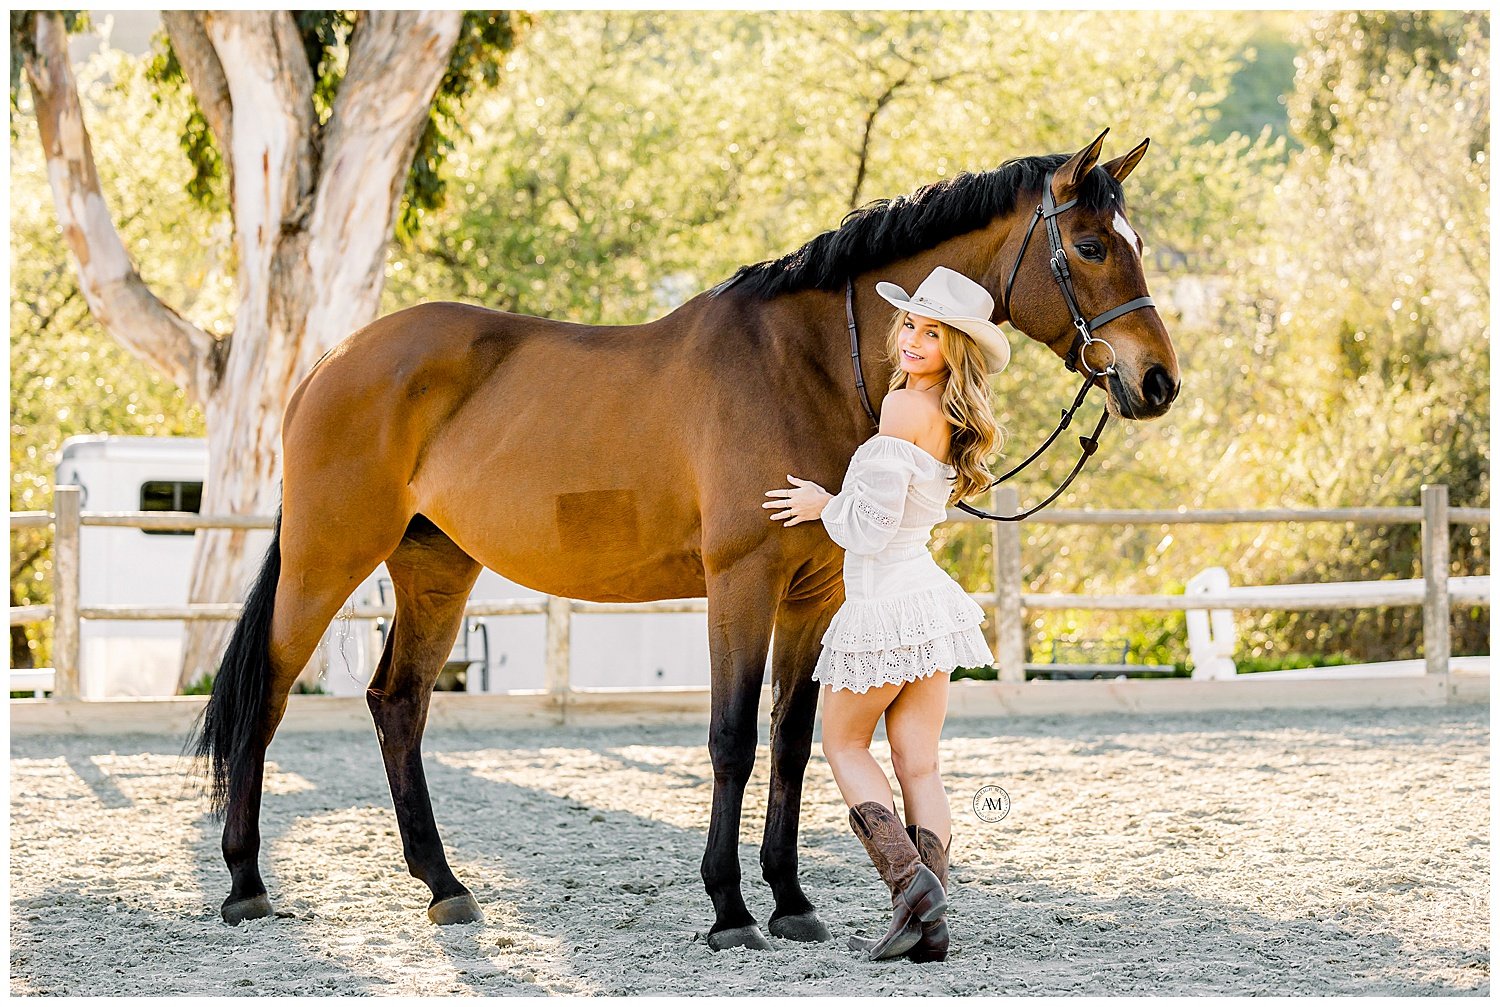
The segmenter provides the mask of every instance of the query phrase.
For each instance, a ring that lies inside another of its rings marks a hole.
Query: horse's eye
[[[1101,244],[1095,241],[1090,240],[1077,243],[1074,247],[1084,259],[1095,262],[1103,262],[1105,258],[1105,249]]]

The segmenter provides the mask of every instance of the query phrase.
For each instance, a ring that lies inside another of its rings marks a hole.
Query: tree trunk
[[[383,285],[385,256],[411,159],[462,19],[458,12],[423,14],[376,12],[363,14],[351,37],[349,66],[325,131],[321,164],[313,134],[312,79],[298,48],[290,14],[281,12],[257,15],[209,14],[205,25],[224,68],[232,108],[259,107],[272,100],[283,114],[238,118],[233,129],[233,154],[241,298],[224,380],[207,405],[210,466],[202,507],[209,513],[273,513],[279,505],[280,427],[287,400],[301,378],[330,347],[375,318]],[[213,602],[242,597],[261,557],[247,554],[244,532],[200,531],[189,591],[189,602]],[[215,668],[231,627],[226,623],[190,623],[179,685],[185,686]],[[267,209],[266,226],[249,227],[251,214]],[[267,75],[266,65],[281,67],[279,75]]]
[[[347,67],[329,121],[320,125],[312,101],[314,82],[296,25],[287,11],[178,13],[167,28],[183,45],[184,65],[229,164],[236,234],[238,302],[233,337],[218,343],[157,300],[139,278],[105,208],[67,56],[62,20],[55,12],[35,14],[35,53],[26,61],[56,204],[92,312],[110,334],[181,384],[204,408],[208,424],[210,465],[201,508],[211,514],[273,513],[279,505],[280,423],[295,385],[325,351],[376,316],[386,253],[412,157],[462,23],[461,12],[362,12],[350,37]],[[189,592],[191,603],[239,600],[261,557],[246,544],[265,537],[243,532],[199,531]],[[189,623],[180,682],[185,685],[214,670],[230,623]]]

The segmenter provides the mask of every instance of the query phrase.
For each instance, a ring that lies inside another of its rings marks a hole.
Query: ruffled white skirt
[[[939,672],[947,673],[959,667],[988,667],[996,661],[980,627],[986,612],[940,567],[924,546],[919,553],[901,559],[845,554],[845,602],[835,614],[822,639],[822,648],[812,678],[833,688],[863,693],[882,685],[909,682]]]

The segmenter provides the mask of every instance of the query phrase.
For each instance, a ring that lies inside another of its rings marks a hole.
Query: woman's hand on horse
[[[763,508],[782,508],[770,515],[772,520],[788,519],[783,527],[789,527],[796,524],[818,520],[828,500],[833,496],[816,483],[789,475],[788,479],[794,486],[790,489],[774,489],[766,492],[766,496],[779,498],[762,503]]]

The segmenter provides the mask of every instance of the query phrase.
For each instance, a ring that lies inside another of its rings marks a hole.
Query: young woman
[[[945,889],[951,831],[949,804],[939,772],[938,744],[947,706],[949,675],[956,666],[989,666],[995,661],[981,629],[984,612],[935,561],[926,547],[931,531],[950,503],[987,488],[992,478],[985,461],[1001,437],[990,406],[988,377],[1006,367],[1011,353],[1002,331],[990,320],[994,301],[980,285],[955,270],[937,266],[910,297],[899,286],[881,281],[876,291],[897,308],[886,347],[894,366],[877,433],[855,451],[837,496],[810,481],[789,476],[794,488],[770,490],[772,517],[788,526],[820,518],[832,539],[845,549],[845,602],[828,626],[813,678],[823,684],[823,749],[849,811],[850,823],[891,892],[894,921],[880,939],[850,938],[850,949],[867,951],[872,960],[905,955],[915,961],[944,961],[948,948]],[[882,714],[909,825],[902,827],[889,782],[868,748]]]

